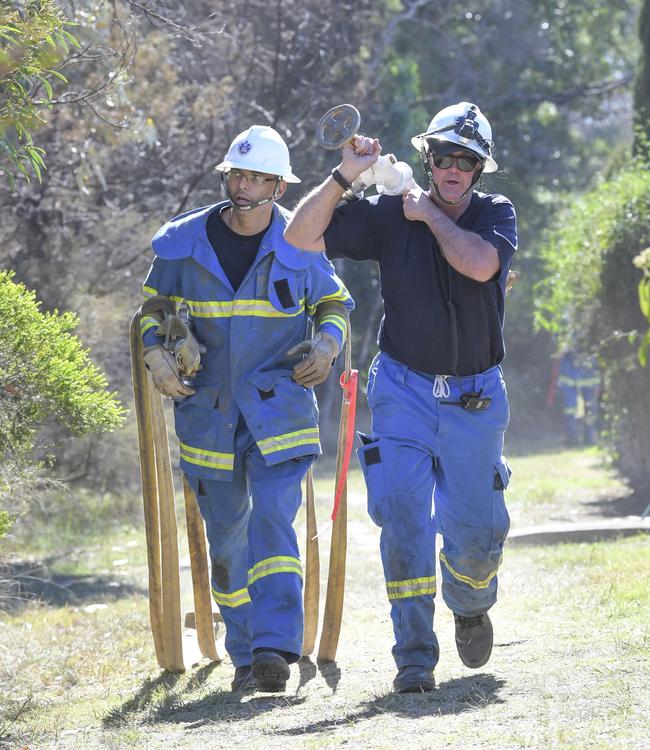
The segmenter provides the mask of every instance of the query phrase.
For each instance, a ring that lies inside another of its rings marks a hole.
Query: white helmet
[[[299,183],[300,179],[292,173],[288,147],[278,132],[269,126],[254,125],[236,136],[229,148],[225,158],[215,169],[224,172],[234,168],[270,174],[278,176],[288,183]]]
[[[491,155],[493,146],[491,128],[487,119],[481,112],[477,105],[469,102],[460,103],[446,107],[433,117],[426,132],[413,137],[411,141],[412,145],[422,153],[428,149],[428,140],[435,140],[457,144],[461,147],[475,153],[483,163],[483,172],[488,173],[497,171],[498,165]]]

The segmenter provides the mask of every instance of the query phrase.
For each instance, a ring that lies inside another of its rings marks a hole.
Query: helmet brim
[[[224,160],[215,167],[215,171],[225,172],[231,169],[237,169],[250,170],[250,166],[245,164],[239,164],[230,160]],[[302,181],[290,171],[289,173],[275,176],[279,177],[286,182],[296,184]]]

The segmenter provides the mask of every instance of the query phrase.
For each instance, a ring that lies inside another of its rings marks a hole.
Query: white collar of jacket
[[[220,210],[229,204],[228,200],[219,203],[189,211],[174,218],[161,227],[152,239],[152,245],[155,255],[166,260],[178,260],[191,256],[199,263],[213,272],[216,265],[216,256],[207,236],[206,227],[207,218],[213,210]],[[271,225],[262,240],[255,264],[272,251],[283,265],[294,270],[301,270],[307,268],[318,258],[318,254],[299,249],[287,242],[282,235],[291,213],[274,203]]]

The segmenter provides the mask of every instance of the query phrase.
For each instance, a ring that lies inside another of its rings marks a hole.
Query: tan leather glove
[[[157,389],[162,395],[173,398],[184,398],[195,393],[195,390],[183,383],[180,376],[180,369],[174,354],[166,350],[161,346],[151,346],[144,349],[144,361],[151,374],[152,378]]]
[[[165,337],[165,348],[169,348],[170,341],[173,348],[173,354],[181,374],[192,378],[201,367],[201,354],[206,352],[206,347],[198,342],[186,324],[177,317],[167,317],[156,330],[156,335]]]
[[[286,352],[287,356],[306,355],[304,359],[295,366],[293,372],[293,379],[299,384],[305,387],[313,387],[325,381],[339,353],[339,347],[336,338],[327,332],[318,332],[312,339],[303,341]]]
[[[200,368],[201,354],[206,353],[206,347],[198,342],[186,321],[188,311],[186,303],[181,303],[178,310],[175,302],[169,298],[161,295],[155,295],[144,302],[141,307],[141,315],[151,317],[160,322],[156,330],[156,335],[164,337],[164,346],[165,350],[172,352],[181,373],[187,377],[193,377]],[[184,320],[180,317],[185,311]]]

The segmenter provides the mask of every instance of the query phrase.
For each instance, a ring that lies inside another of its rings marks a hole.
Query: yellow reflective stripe
[[[141,318],[140,325],[140,331],[142,336],[150,329],[154,327],[158,327],[160,325],[160,321],[154,317],[150,316],[145,317]]]
[[[251,600],[247,588],[245,588],[229,593],[218,592],[216,589],[212,588],[212,592],[215,602],[221,606],[227,606],[233,608],[241,606],[252,601]]]
[[[318,427],[313,427],[263,439],[257,442],[258,447],[263,455],[298,446],[319,443],[319,431]]]
[[[334,314],[330,314],[323,317],[319,322],[319,327],[326,323],[330,323],[334,325],[341,330],[343,337],[344,342],[347,334],[347,326],[345,318]]]
[[[218,301],[200,301],[186,300],[190,310],[190,314],[194,317],[206,317],[210,318],[227,317],[232,317],[234,300]]]
[[[386,582],[386,587],[389,600],[405,598],[436,593],[436,576],[434,576]]]
[[[318,305],[324,302],[334,300],[341,301],[343,302],[351,299],[349,292],[339,284],[337,292],[327,295],[325,295],[309,305],[308,308],[308,314],[313,315]]]
[[[286,312],[275,309],[270,301],[261,299],[238,299],[221,301],[217,300],[192,300],[170,294],[168,298],[177,303],[185,302],[189,306],[191,316],[201,318],[229,318],[234,316],[241,317],[251,316],[255,317],[284,318],[297,317],[305,312],[305,302],[304,298],[299,301],[297,312]],[[157,295],[158,291],[152,287],[143,286],[143,293],[146,298]]]
[[[227,470],[233,470],[234,464],[234,453],[223,453],[201,449],[186,444],[181,441],[180,444],[180,457],[187,462],[206,467]]]
[[[497,574],[497,570],[500,565],[502,560],[502,556],[500,557],[495,570],[484,580],[478,580],[462,574],[454,570],[445,557],[444,553],[440,552],[439,558],[454,578],[469,585],[470,586],[475,589],[484,589],[488,587],[491,581]]]
[[[567,385],[576,387],[595,386],[600,384],[600,377],[596,376],[585,378],[566,376],[563,375],[558,378],[558,385]]]
[[[344,301],[350,299],[350,295],[346,288],[342,284],[340,280],[336,279],[337,287],[337,291],[331,294],[323,296],[313,303],[315,307],[324,302],[330,300],[337,300]]]
[[[299,559],[291,556],[277,556],[265,559],[255,564],[248,572],[248,584],[249,586],[261,578],[278,573],[294,573],[302,577],[302,567]]]
[[[192,300],[171,296],[170,298],[177,302],[184,301],[189,305],[191,316],[202,318],[227,318],[235,316],[240,317],[250,316],[255,317],[284,318],[295,317],[302,314],[305,308],[304,299],[300,300],[296,312],[283,312],[274,308],[270,301],[261,299],[238,299],[222,301],[214,300]]]
[[[278,318],[294,317],[302,314],[305,308],[304,299],[300,300],[297,311],[289,313],[277,310],[269,301],[256,299],[254,300],[235,300],[233,312],[233,316],[248,316]]]

